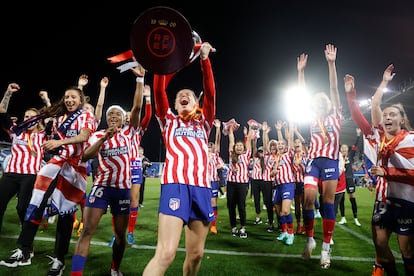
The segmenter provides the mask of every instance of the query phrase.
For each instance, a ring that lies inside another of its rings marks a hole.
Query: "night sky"
[[[91,97],[91,103],[95,105],[101,77],[108,76],[110,81],[107,91],[105,105],[120,104],[126,109],[130,109],[136,81],[131,72],[119,73],[115,65],[108,62],[107,58],[130,49],[130,32],[136,18],[146,9],[156,6],[167,6],[175,9],[185,16],[193,29],[201,36],[202,40],[210,42],[218,51],[210,55],[215,76],[217,93],[217,118],[227,121],[234,117],[242,126],[246,126],[249,119],[268,122],[272,127],[277,120],[286,120],[281,97],[286,88],[297,82],[296,57],[302,53],[309,55],[305,76],[310,92],[329,91],[328,70],[323,50],[326,44],[333,43],[338,49],[336,64],[340,91],[345,116],[348,112],[343,87],[343,76],[348,73],[355,75],[358,97],[362,99],[371,96],[381,80],[383,71],[390,63],[394,63],[397,75],[392,82],[390,90],[397,89],[401,83],[414,76],[414,8],[410,1],[203,1],[199,2],[177,1],[142,1],[127,5],[121,3],[126,1],[103,1],[94,5],[76,1],[31,2],[23,4],[19,1],[8,2],[7,6],[0,9],[0,30],[2,49],[0,87],[4,92],[9,82],[20,83],[21,90],[12,97],[9,108],[11,114],[21,119],[26,108],[43,106],[37,92],[42,89],[48,90],[52,102],[57,101],[68,86],[76,84],[79,76],[86,73],[89,77],[89,83],[85,88],[85,93]],[[202,90],[200,66],[198,60],[177,73],[168,91],[171,99],[180,88],[188,87],[198,92]],[[155,161],[163,157],[159,128],[154,116],[142,143],[149,158]],[[227,137],[222,137],[223,158],[227,159]],[[146,82],[152,86],[152,72],[147,72]],[[241,128],[236,134],[237,140],[242,138]],[[304,136],[309,130],[305,127]],[[270,134],[276,136],[274,129]]]

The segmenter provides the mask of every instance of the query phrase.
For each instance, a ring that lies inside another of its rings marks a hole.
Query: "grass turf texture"
[[[302,260],[301,254],[305,245],[305,236],[296,234],[293,246],[287,246],[275,239],[280,232],[267,233],[267,223],[254,225],[255,215],[254,204],[250,195],[250,190],[246,201],[247,213],[247,225],[248,239],[243,239],[231,236],[226,199],[218,199],[218,208],[217,235],[209,235],[206,242],[205,252],[199,275],[339,275],[371,275],[375,254],[374,247],[371,240],[371,228],[370,224],[374,198],[374,194],[364,188],[358,188],[356,192],[358,208],[358,215],[361,227],[356,226],[353,220],[351,207],[347,194],[345,199],[346,216],[348,223],[343,225],[336,225],[333,239],[331,265],[331,269],[325,270],[320,268],[319,261],[322,242],[322,219],[315,219],[315,237],[317,245],[310,260]],[[126,248],[121,268],[124,275],[141,275],[145,266],[153,255],[157,240],[157,211],[160,188],[159,179],[155,178],[147,178],[145,190],[144,207],[140,209],[135,231],[135,244]],[[47,229],[40,227],[34,243],[35,255],[30,266],[13,268],[0,266],[0,275],[16,275],[23,276],[46,275],[49,268],[49,260],[45,255],[53,255],[56,222],[48,225]],[[85,269],[84,275],[110,275],[110,269],[112,249],[107,246],[112,234],[111,216],[108,212],[102,219],[93,238]],[[10,202],[4,217],[2,233],[0,233],[0,258],[5,259],[10,256],[11,252],[16,246],[16,241],[20,228],[15,208],[17,199],[13,198]],[[185,255],[183,234],[175,260],[165,275],[182,275],[182,265]],[[396,257],[398,270],[403,276],[403,268],[395,234],[393,234],[390,241],[391,247]],[[75,230],[72,237],[72,242],[66,260],[66,268],[63,275],[70,275],[71,265],[71,258],[77,238]],[[262,210],[262,220],[266,222],[266,211]],[[80,210],[76,215],[80,218]],[[341,220],[338,214],[337,221]]]

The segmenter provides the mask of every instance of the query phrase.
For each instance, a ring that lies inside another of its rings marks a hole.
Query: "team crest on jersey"
[[[91,196],[90,198],[89,196],[89,203],[91,203],[91,204],[95,202],[95,197]]]
[[[176,198],[170,198],[169,201],[169,208],[174,211],[180,208],[180,199]]]
[[[74,137],[78,135],[78,133],[79,135],[78,130],[74,129],[69,129],[66,133],[66,137]]]

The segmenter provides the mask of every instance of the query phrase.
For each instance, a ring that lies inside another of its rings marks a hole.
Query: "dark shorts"
[[[87,198],[85,206],[86,207],[102,209],[106,211],[109,205],[111,209],[111,214],[116,215],[129,214],[130,210],[130,189],[119,189],[111,187],[106,187],[93,185],[91,190]]]
[[[346,178],[346,189],[348,194],[352,193],[356,193],[355,192],[356,187],[355,182],[353,178]]]
[[[381,228],[388,229],[400,235],[410,235],[414,234],[414,223],[413,218],[414,208],[405,206],[403,207],[389,204],[384,202],[376,201],[374,207],[372,219],[372,226],[378,226]]]
[[[212,193],[210,188],[193,186],[192,185],[173,183],[161,184],[161,192],[159,208],[159,213],[173,216],[181,218],[186,225],[191,220],[198,220],[208,222],[214,221],[214,214],[211,202],[211,197]]]

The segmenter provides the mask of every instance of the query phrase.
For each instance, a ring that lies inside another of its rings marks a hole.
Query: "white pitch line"
[[[367,242],[373,246],[374,246],[373,240],[357,232],[352,230],[351,228],[347,227],[344,225],[336,224],[334,228],[339,227],[346,232],[358,238]],[[402,260],[401,253],[391,249],[391,251],[395,257],[397,259],[398,259]]]
[[[274,257],[291,258],[302,259],[302,256],[299,254],[290,254],[268,253],[244,252],[231,251],[204,249],[205,254],[216,254],[220,255],[241,256],[247,256],[270,257]],[[331,260],[353,261],[360,262],[370,262],[372,263],[376,260],[373,258],[360,258],[340,256],[331,256]],[[131,245],[132,248],[148,250],[155,250],[156,248],[155,246],[143,245]],[[45,237],[35,237],[35,240],[50,242],[54,242],[56,240],[51,238]],[[358,237],[362,237],[365,241],[369,242],[369,239],[349,229],[344,230]],[[95,245],[104,246],[108,247],[108,242],[91,241],[91,244]],[[19,236],[5,235],[0,235],[0,237],[4,238],[17,239]],[[310,259],[320,259],[320,255],[312,255]],[[176,251],[185,252],[185,248],[178,248]],[[76,244],[77,240],[71,239],[71,243]],[[397,263],[402,263],[402,260],[396,260]],[[340,226],[341,228],[345,228],[344,226]]]

